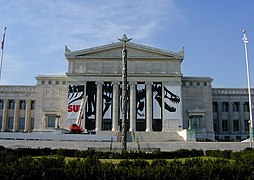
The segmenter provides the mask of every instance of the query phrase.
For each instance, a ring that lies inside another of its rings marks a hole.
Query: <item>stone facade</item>
[[[249,125],[250,127],[249,121],[250,117],[249,114],[249,110],[248,93],[247,89],[225,88],[218,88],[212,90],[213,102],[213,116],[215,135],[215,140],[222,140],[231,141],[233,140],[238,141],[249,138]],[[250,94],[253,94],[254,92],[252,89]]]
[[[36,77],[37,82],[37,86],[0,86],[0,121],[2,131],[22,131],[26,132],[35,131],[51,131],[56,128],[63,128],[67,129],[76,119],[78,110],[82,96],[87,96],[86,111],[85,109],[83,128],[90,130],[94,130],[98,132],[107,131],[118,132],[121,128],[121,84],[122,62],[121,57],[122,43],[113,43],[107,45],[86,49],[76,51],[72,51],[65,47],[65,56],[68,63],[68,67],[66,75],[57,76],[53,75],[40,75]],[[184,48],[177,52],[173,52],[133,43],[127,42],[128,58],[128,131],[134,132],[139,131],[150,132],[154,131],[169,132],[179,132],[184,130],[194,132],[196,139],[227,139],[230,135],[230,140],[241,137],[241,139],[246,138],[247,128],[243,128],[245,120],[248,120],[248,113],[238,113],[238,117],[229,107],[228,124],[228,131],[222,131],[221,126],[222,120],[225,124],[226,117],[219,112],[214,110],[216,102],[220,103],[229,102],[240,102],[239,108],[242,108],[247,100],[247,92],[243,90],[243,94],[234,96],[227,99],[229,90],[222,91],[217,89],[212,89],[212,78],[208,77],[184,77],[181,71],[181,64],[184,58]],[[241,135],[237,135],[229,129],[237,125],[236,119],[241,120],[238,124]],[[245,99],[240,99],[244,96]]]

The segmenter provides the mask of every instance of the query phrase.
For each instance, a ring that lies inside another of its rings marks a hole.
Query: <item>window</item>
[[[31,110],[34,110],[35,108],[35,101],[33,99],[31,102]]]
[[[216,133],[218,132],[217,127],[217,122],[215,121],[213,122],[215,134]]]
[[[4,109],[3,108],[4,104],[3,106],[4,103],[2,99],[0,101],[0,109]]]
[[[222,105],[222,112],[228,112],[229,108],[229,103],[227,102],[223,102]]]
[[[249,112],[249,102],[245,102],[244,105],[244,112]]]
[[[8,124],[7,128],[8,130],[12,130],[13,128],[14,117],[9,117],[8,119],[8,123],[7,126]]]
[[[208,85],[207,82],[204,82],[204,86],[207,86]]]
[[[64,86],[66,83],[66,81],[63,81]]]
[[[233,105],[233,112],[239,112],[240,110],[240,103],[238,102],[234,102]]]
[[[193,86],[193,82],[189,82],[189,86]]]
[[[25,100],[20,100],[20,109],[26,109],[26,104]]]
[[[20,118],[19,123],[19,128],[20,130],[24,130],[25,126],[25,118]]]
[[[233,124],[234,131],[239,131],[239,120],[235,120],[234,119]]]
[[[56,81],[55,84],[59,84],[59,81]]]
[[[48,84],[52,84],[52,81],[50,80],[49,79]]]
[[[222,120],[222,131],[228,131],[228,120]]]
[[[0,131],[2,128],[2,122],[3,118],[1,116],[0,118]]]
[[[196,86],[200,86],[200,82],[195,83],[198,85]]]
[[[41,84],[44,85],[45,83],[45,81],[41,81]]]
[[[245,132],[248,132],[249,130],[249,120],[244,120],[244,124]]]
[[[48,127],[55,127],[55,125],[56,115],[52,115],[48,116]]]
[[[31,118],[30,124],[31,122],[30,126],[30,129],[33,130],[34,128],[34,118]]]
[[[8,106],[9,104],[8,109],[14,109],[14,100],[9,100],[9,102]]]
[[[217,102],[213,102],[213,112],[218,112],[218,103]]]

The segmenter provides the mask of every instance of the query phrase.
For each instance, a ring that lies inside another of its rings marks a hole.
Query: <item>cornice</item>
[[[118,43],[113,43],[95,47],[79,50],[75,51],[71,51],[66,45],[65,48],[65,57],[69,59],[70,58],[77,58],[82,55],[99,52],[112,49],[120,48],[122,47],[122,43],[120,42],[116,42]],[[184,48],[182,48],[179,52],[175,52],[162,49],[149,46],[135,43],[131,42],[127,42],[126,45],[127,48],[132,48],[140,50],[154,53],[159,54],[166,56],[171,57],[178,59],[183,59],[184,57]],[[86,55],[86,58],[89,58],[89,56],[87,57]],[[90,57],[93,58],[95,57]],[[113,56],[112,58],[114,58]],[[132,56],[131,58],[133,58]]]

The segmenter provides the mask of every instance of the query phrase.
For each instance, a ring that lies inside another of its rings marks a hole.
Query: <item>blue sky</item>
[[[242,39],[243,35],[242,30],[247,28],[247,35],[249,39],[248,47],[251,77],[251,84],[254,86],[254,0],[151,0],[38,0],[0,0],[0,28],[7,27],[2,75],[0,84],[17,85],[36,85],[35,76],[45,74],[64,74],[67,70],[67,62],[64,57],[64,44],[72,50],[78,50],[116,42],[124,33],[133,38],[132,42],[138,43],[154,47],[177,52],[185,46],[185,58],[182,64],[182,73],[186,76],[213,77],[213,87],[247,88],[244,47]]]

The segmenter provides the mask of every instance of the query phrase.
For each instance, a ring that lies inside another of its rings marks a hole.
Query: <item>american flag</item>
[[[1,45],[1,48],[3,51],[4,47],[5,35],[7,27],[4,27],[4,32]]]

